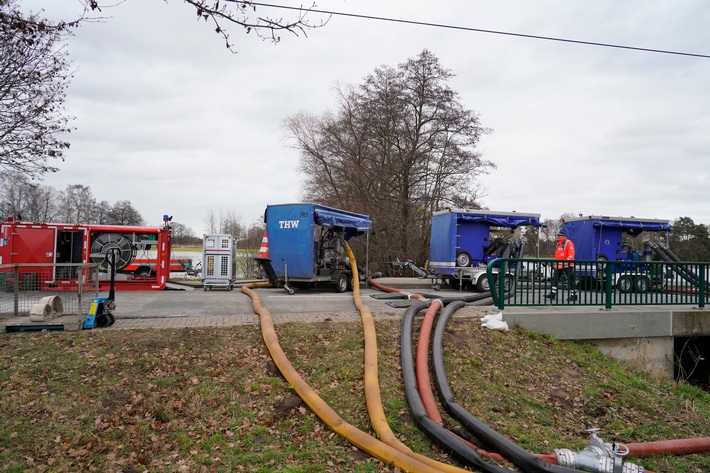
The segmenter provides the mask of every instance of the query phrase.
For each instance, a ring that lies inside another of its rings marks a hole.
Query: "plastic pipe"
[[[275,330],[270,312],[261,305],[260,297],[251,288],[260,287],[269,287],[271,283],[260,283],[241,287],[241,291],[251,297],[254,310],[259,316],[263,338],[275,364],[294,390],[316,415],[334,431],[345,438],[358,448],[388,464],[394,465],[406,472],[412,472],[433,473],[442,471],[423,463],[399,451],[350,424],[340,417],[303,379],[291,364],[280,346]]]
[[[578,472],[578,470],[547,463],[514,443],[480,421],[469,413],[454,401],[452,392],[445,373],[443,358],[443,334],[446,324],[453,313],[464,305],[462,302],[452,302],[441,312],[434,334],[434,339],[432,349],[432,355],[436,381],[439,394],[449,414],[460,422],[469,431],[525,472],[546,472],[565,473]]]
[[[443,426],[443,420],[436,405],[429,380],[429,370],[428,359],[429,349],[428,344],[435,316],[439,309],[443,307],[443,303],[439,300],[434,300],[426,311],[423,320],[417,345],[415,365],[416,369],[417,387],[427,414],[433,421]]]
[[[364,358],[364,386],[367,409],[373,428],[383,442],[399,451],[443,472],[453,472],[463,473],[465,470],[439,462],[422,455],[415,453],[399,440],[392,431],[387,420],[382,403],[378,369],[377,342],[374,321],[369,307],[362,302],[360,295],[359,282],[358,278],[353,278],[353,300],[361,316],[365,341]],[[354,274],[357,274],[357,263],[349,245],[345,244],[345,248]]]
[[[418,391],[427,415],[431,420],[450,431],[445,424],[436,403],[431,387],[428,358],[431,328],[435,317],[440,307],[445,307],[442,301],[438,300],[433,302],[425,313],[417,344],[415,368]],[[478,454],[495,461],[500,462],[509,462],[506,458],[496,453],[486,451],[474,444],[462,438],[462,441]],[[459,434],[453,434],[460,438]],[[553,459],[557,458],[551,454]]]
[[[429,359],[428,359],[431,330],[436,313],[439,309],[438,305],[432,303],[425,313],[424,318],[417,343],[416,360],[416,374],[418,390],[428,417],[443,427],[446,427],[444,423],[433,395],[429,373]],[[464,443],[465,442],[477,453],[498,462],[509,462],[506,458],[499,454],[487,451],[463,439]],[[537,454],[536,456],[549,463],[557,463],[557,456],[552,452],[551,454]],[[440,307],[444,307],[443,301]]]
[[[406,294],[408,299],[426,300],[426,298],[418,294],[408,294],[400,289],[387,286],[381,284],[373,279],[368,279],[369,284],[381,291],[388,293],[399,293]]]
[[[404,386],[407,396],[407,400],[414,419],[418,426],[437,443],[444,448],[452,452],[460,459],[466,463],[487,473],[510,473],[510,470],[484,462],[463,440],[428,417],[417,389],[412,349],[412,328],[414,318],[419,311],[428,307],[431,301],[419,301],[406,309],[402,319],[401,346],[402,373]]]
[[[679,262],[678,258],[671,252],[669,248],[664,245],[663,246],[653,242],[646,242],[644,245],[654,251],[660,258],[666,262]],[[699,280],[697,275],[681,266],[673,265],[668,265],[671,271],[677,274],[691,284],[695,286],[699,286]]]
[[[629,451],[628,456],[636,458],[645,458],[650,456],[663,455],[683,455],[710,452],[710,437],[701,437],[695,438],[671,440],[641,443],[625,444]]]

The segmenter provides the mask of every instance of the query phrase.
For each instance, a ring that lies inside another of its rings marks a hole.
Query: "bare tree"
[[[247,0],[184,0],[184,2],[194,7],[198,20],[212,25],[214,31],[222,37],[226,46],[230,51],[235,52],[235,48],[230,36],[229,30],[233,27],[244,30],[248,34],[252,32],[262,39],[276,43],[280,42],[282,33],[288,33],[297,36],[306,36],[308,30],[321,27],[327,24],[328,19],[312,22],[307,17],[310,9],[314,8],[315,4],[310,7],[292,7],[261,4]],[[115,6],[120,6],[121,2],[98,0],[82,0],[84,7],[84,14],[81,18],[73,21],[82,21],[93,20],[89,13],[102,13]],[[266,16],[261,14],[261,7],[266,8],[270,7],[293,13],[291,18]]]
[[[85,224],[92,223],[96,205],[96,200],[89,186],[76,184],[70,185],[60,194],[60,206],[61,212],[59,216],[64,223],[77,224]]]
[[[107,216],[107,224],[115,225],[136,226],[141,226],[145,224],[145,221],[138,211],[133,207],[130,201],[124,200],[115,203],[111,208]]]
[[[213,210],[209,209],[207,214],[205,224],[206,232],[209,234],[215,234],[219,233],[219,223],[215,214]]]
[[[111,205],[108,201],[104,200],[97,203],[94,208],[92,220],[93,220],[93,223],[102,224],[108,224],[109,216],[112,209]]]
[[[225,213],[220,212],[220,233],[233,236],[235,240],[240,239],[242,235],[245,231],[245,228],[241,221],[241,217],[237,215],[232,211],[228,211]]]
[[[59,196],[57,191],[52,187],[32,182],[25,176],[18,171],[7,174],[0,187],[0,211],[3,219],[11,216],[17,219],[38,223],[50,222],[54,220],[59,212],[56,203]]]
[[[172,230],[172,241],[173,245],[190,245],[199,244],[200,239],[196,237],[192,228],[176,221],[172,221],[170,226]]]
[[[34,178],[58,170],[53,163],[54,159],[63,161],[65,152],[70,144],[61,138],[72,130],[68,126],[69,119],[64,108],[65,92],[70,78],[66,52],[62,45],[62,36],[67,26],[60,28],[49,25],[37,16],[20,14],[16,0],[0,0],[0,172],[17,171]]]
[[[319,117],[302,113],[288,118],[284,124],[295,148],[301,152],[301,169],[305,177],[303,193],[305,198],[320,203],[369,214],[373,221],[371,257],[374,263],[380,266],[394,259],[414,259],[422,264],[428,255],[430,216],[434,211],[447,206],[480,207],[481,190],[477,183],[477,177],[495,167],[493,163],[484,160],[475,148],[482,135],[490,131],[482,127],[476,113],[467,109],[459,102],[458,94],[446,84],[453,74],[442,66],[431,52],[424,50],[416,57],[394,67],[378,67],[359,87],[339,88],[337,110]]]

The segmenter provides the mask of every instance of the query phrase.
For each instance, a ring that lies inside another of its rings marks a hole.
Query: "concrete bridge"
[[[703,385],[710,385],[710,310],[684,306],[620,306],[609,309],[585,306],[537,306],[533,307],[508,307],[503,310],[503,318],[511,327],[520,327],[564,340],[581,340],[594,344],[604,353],[626,362],[639,369],[661,377],[671,378],[681,376]]]

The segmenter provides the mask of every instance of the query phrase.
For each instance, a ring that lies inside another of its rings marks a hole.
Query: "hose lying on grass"
[[[251,298],[254,311],[259,316],[263,339],[269,351],[274,362],[284,377],[298,395],[315,414],[334,431],[368,454],[388,464],[393,465],[407,472],[420,472],[433,473],[442,471],[423,463],[377,439],[345,421],[305,382],[292,365],[281,348],[275,330],[270,312],[262,306],[260,298],[252,289],[259,287],[269,287],[271,283],[259,283],[243,286],[240,290]]]

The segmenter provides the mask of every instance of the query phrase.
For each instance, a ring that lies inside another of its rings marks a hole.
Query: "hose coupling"
[[[623,462],[623,458],[629,453],[629,449],[623,444],[614,443],[610,444],[605,443],[596,435],[597,429],[590,429],[590,444],[584,450],[578,451],[573,451],[569,449],[556,449],[554,451],[557,456],[557,461],[560,466],[584,470],[595,473],[644,473],[645,469],[641,466],[628,462]]]

